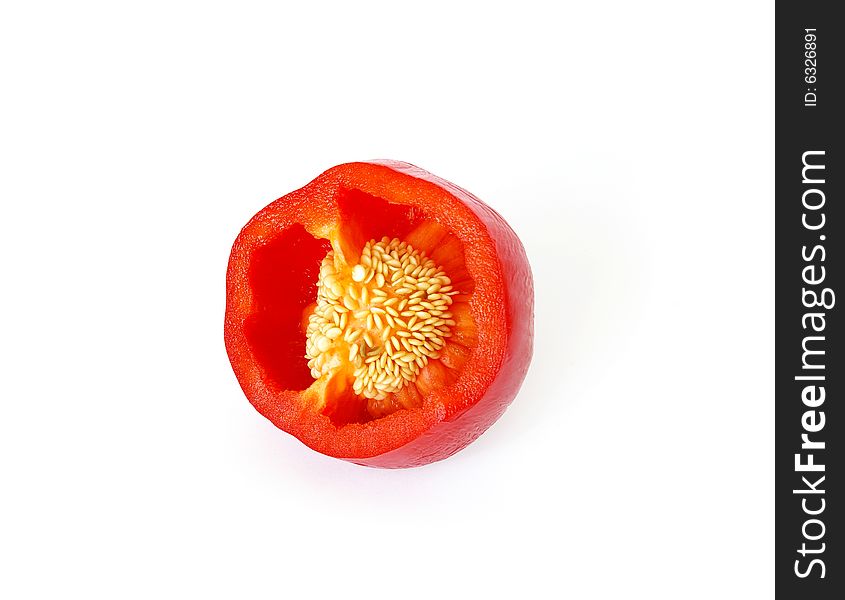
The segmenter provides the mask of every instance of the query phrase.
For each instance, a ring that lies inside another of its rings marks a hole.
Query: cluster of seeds
[[[453,295],[460,293],[453,290],[449,277],[428,257],[405,242],[385,237],[378,242],[372,240],[364,246],[359,262],[348,271],[338,272],[332,251],[321,262],[316,308],[309,318],[306,345],[306,356],[312,376],[316,379],[346,364],[352,364],[354,376],[353,388],[355,393],[371,399],[382,399],[415,379],[428,360],[438,358],[455,322],[449,310]]]

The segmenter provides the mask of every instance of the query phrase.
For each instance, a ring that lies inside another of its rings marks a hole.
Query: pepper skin
[[[330,169],[305,186],[278,199],[254,216],[235,239],[228,266],[224,341],[234,371],[247,398],[268,420],[319,452],[366,466],[393,468],[418,466],[447,458],[476,439],[501,416],[519,390],[531,360],[533,341],[533,281],[523,245],[501,216],[470,193],[415,166],[395,161],[346,163]],[[380,242],[416,254],[383,258],[392,264],[394,286],[374,269],[362,282],[370,257],[365,245]],[[391,310],[393,328],[383,321],[388,315],[375,302],[388,300],[413,318],[408,319]],[[424,259],[435,268],[410,270]],[[405,291],[398,287],[409,273]],[[324,311],[333,297],[336,308]]]

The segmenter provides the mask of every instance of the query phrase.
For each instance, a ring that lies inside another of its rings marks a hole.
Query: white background
[[[344,3],[18,2],[0,8],[0,171],[2,291],[0,455],[0,596],[7,598],[768,598],[773,594],[773,7],[766,2],[417,3],[356,1]],[[320,456],[278,430],[251,408],[231,372],[223,345],[224,276],[230,246],[241,226],[261,207],[337,163],[372,158],[407,160],[472,191],[504,215],[525,242],[536,285],[536,354],[525,386],[505,416],[473,445],[445,462],[406,471],[373,470]]]

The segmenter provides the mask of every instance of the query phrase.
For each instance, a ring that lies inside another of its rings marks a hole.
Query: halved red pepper
[[[232,249],[227,274],[225,341],[232,367],[248,399],[267,419],[321,453],[371,467],[411,467],[443,459],[469,444],[498,419],[515,396],[528,370],[533,344],[533,280],[522,244],[501,216],[471,194],[412,165],[393,161],[339,164],[304,187],[277,200],[256,214],[239,234]]]

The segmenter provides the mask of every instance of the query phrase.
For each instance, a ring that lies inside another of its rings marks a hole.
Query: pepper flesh
[[[259,212],[244,228],[233,246],[227,277],[226,345],[232,365],[248,399],[272,422],[322,453],[371,466],[407,468],[445,458],[474,440],[499,417],[518,391],[530,361],[533,337],[533,288],[530,271],[521,243],[501,217],[469,193],[406,163],[387,161],[376,163],[351,163],[330,169],[305,187],[283,197]],[[331,253],[333,261],[354,269],[368,243],[385,238],[424,252],[449,279],[455,293],[449,306],[453,323],[442,345],[413,378],[395,390],[370,398],[357,392],[347,369],[334,369],[343,376],[318,377],[315,381],[305,353],[309,315],[313,314],[322,264]]]

